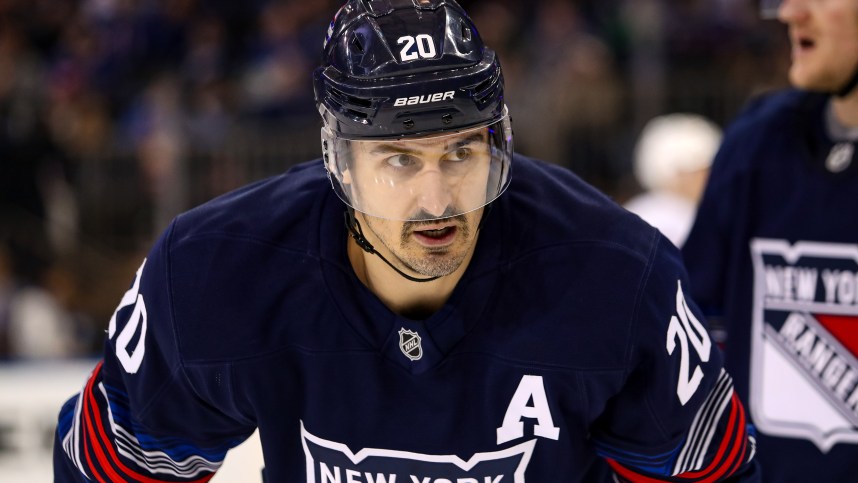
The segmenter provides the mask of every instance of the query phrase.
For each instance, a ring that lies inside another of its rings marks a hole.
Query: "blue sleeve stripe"
[[[112,418],[117,427],[122,429],[126,434],[133,435],[136,439],[136,446],[145,451],[162,451],[174,460],[181,460],[193,455],[199,455],[210,461],[219,461],[223,460],[228,450],[238,445],[242,440],[235,439],[210,447],[201,447],[181,438],[173,437],[155,437],[147,434],[145,430],[131,418],[127,405],[123,405],[123,401],[128,401],[127,395],[115,388],[110,389],[105,386],[106,394]]]

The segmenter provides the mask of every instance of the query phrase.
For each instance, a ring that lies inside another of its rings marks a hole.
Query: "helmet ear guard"
[[[321,144],[324,163],[327,170],[337,175],[341,174],[345,167],[344,163],[335,157],[332,161],[332,155],[329,144],[330,136],[327,131],[327,127],[321,127]]]
[[[341,198],[345,197],[351,199],[353,194],[350,188],[352,181],[349,169],[348,157],[340,153],[338,155],[333,147],[335,140],[327,127],[321,127],[321,141],[324,165],[331,183],[335,191]]]

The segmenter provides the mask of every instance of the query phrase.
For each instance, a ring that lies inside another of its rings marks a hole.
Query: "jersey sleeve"
[[[614,471],[619,482],[653,482],[660,481],[683,482],[758,481],[757,470],[753,461],[755,439],[743,406],[734,391],[731,377],[723,370],[721,353],[711,339],[699,310],[687,294],[687,278],[677,250],[662,237],[654,250],[638,296],[626,381],[621,391],[611,399],[600,417],[592,434],[598,453],[605,458]]]
[[[205,377],[183,368],[171,306],[174,295],[170,285],[170,250],[171,228],[156,244],[136,273],[133,283],[121,300],[109,324],[103,358],[96,366],[80,392],[61,408],[55,439],[54,474],[57,482],[86,481],[111,482],[201,482],[208,481],[221,465],[228,450],[248,438],[255,428],[254,421],[231,403],[227,388],[228,370],[217,371],[218,384],[204,385]]]

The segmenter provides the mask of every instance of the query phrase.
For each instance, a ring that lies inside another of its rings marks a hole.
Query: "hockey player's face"
[[[474,245],[482,209],[467,211],[461,207],[483,206],[489,174],[490,155],[485,130],[477,130],[459,135],[403,141],[366,143],[354,150],[356,159],[349,177],[353,195],[359,198],[360,204],[372,213],[389,213],[385,218],[363,215],[364,224],[383,246],[408,269],[425,276],[443,276],[452,273],[464,262]]]
[[[792,64],[789,73],[790,80],[796,87],[813,90],[836,91],[847,82],[858,63],[858,0],[784,0],[781,4],[778,13],[779,19],[789,27],[789,36],[791,44]]]

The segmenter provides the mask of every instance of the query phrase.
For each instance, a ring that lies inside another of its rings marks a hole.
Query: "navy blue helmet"
[[[451,0],[349,0],[338,12],[330,26],[324,46],[322,65],[314,72],[314,86],[316,103],[327,126],[342,137],[354,139],[412,136],[484,125],[502,118],[504,109],[503,82],[500,64],[495,52],[484,45],[472,21],[458,4]]]

